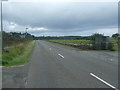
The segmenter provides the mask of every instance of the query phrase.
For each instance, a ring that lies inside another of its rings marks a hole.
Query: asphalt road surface
[[[30,59],[29,63],[26,64],[21,66],[9,68],[4,68],[3,73],[3,87],[16,87],[35,88],[116,88],[114,89],[118,88],[118,54],[117,52],[105,51],[83,51],[76,48],[73,48],[71,47],[58,44],[44,41],[37,40],[36,43],[35,47],[31,56]]]
[[[30,60],[30,66],[26,83],[25,87],[30,88],[118,88],[118,54],[113,52],[107,51],[109,52],[99,51],[81,51],[77,49],[70,47],[58,44],[48,42],[44,41],[36,41],[36,45],[33,53]]]

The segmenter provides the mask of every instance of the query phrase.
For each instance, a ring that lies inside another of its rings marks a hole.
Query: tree
[[[120,36],[120,34],[118,33],[116,33],[112,35],[113,38],[118,39]]]
[[[99,36],[105,36],[102,34],[96,33],[91,36],[96,36],[94,37]]]
[[[95,40],[95,37],[100,37],[105,35],[102,34],[96,33],[90,36],[92,37],[89,37],[93,40]]]
[[[14,45],[16,46],[17,44],[28,41],[33,40],[34,36],[28,33],[27,34],[27,35],[26,34],[26,33],[21,34],[23,33],[13,32],[7,32],[3,31],[2,34],[2,46],[4,47]],[[27,36],[24,37],[23,37],[25,34]]]

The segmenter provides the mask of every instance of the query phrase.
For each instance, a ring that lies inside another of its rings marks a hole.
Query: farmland
[[[84,44],[92,44],[94,42],[90,40],[50,40],[48,41],[61,43],[67,44],[65,43],[69,44],[67,43],[72,44],[79,44],[77,45]]]
[[[90,40],[48,40],[51,42],[62,44],[68,45],[76,47],[77,45],[77,48],[84,49],[94,49],[91,47],[94,43],[94,41]],[[112,45],[112,46],[111,50],[116,51],[120,50],[120,44],[118,40],[113,39],[109,39],[109,43],[113,44]]]
[[[83,50],[87,50],[92,49],[92,47],[93,41],[91,40],[48,40],[51,42],[62,44],[74,47],[79,48]]]

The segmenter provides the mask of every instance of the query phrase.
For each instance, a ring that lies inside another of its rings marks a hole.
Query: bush
[[[108,45],[108,49],[112,51],[114,51],[113,46],[114,48],[114,44],[110,42]]]

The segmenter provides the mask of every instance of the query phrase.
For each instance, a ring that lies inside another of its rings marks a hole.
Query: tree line
[[[55,36],[44,36],[34,37],[35,40],[94,40],[95,38],[96,37],[101,36],[105,36],[103,34],[95,33],[89,36],[57,36],[59,37]],[[116,33],[112,35],[112,38],[116,39],[120,39],[120,34],[118,33]],[[109,37],[109,36],[108,35],[108,37]]]
[[[102,34],[96,33],[90,36],[58,36],[60,37],[56,36],[39,36],[39,37],[32,35],[28,33],[24,33],[12,32],[7,32],[3,31],[2,34],[2,41],[3,47],[10,46],[11,45],[18,44],[22,42],[25,42],[31,40],[94,40],[96,36],[97,37],[100,36],[105,36]],[[112,35],[112,38],[116,39],[120,39],[120,34],[118,33],[116,33]]]
[[[3,31],[2,34],[2,44],[3,48],[7,46],[15,45],[23,42],[29,41],[34,39],[34,36],[28,33],[24,33],[12,32],[7,32]]]

